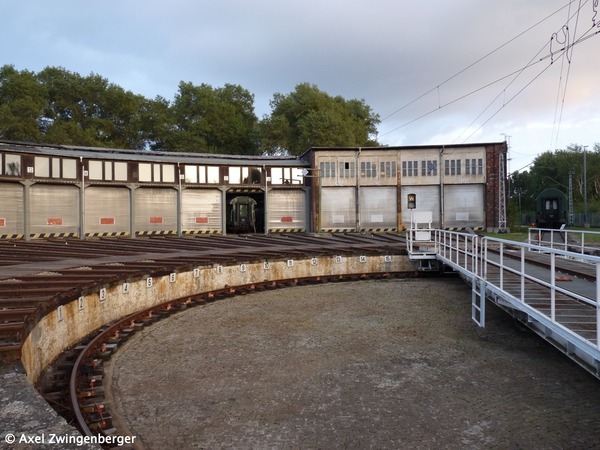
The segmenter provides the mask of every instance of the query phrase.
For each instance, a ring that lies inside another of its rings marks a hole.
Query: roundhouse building
[[[244,156],[141,151],[73,146],[46,145],[0,141],[0,238],[68,237],[212,234],[347,231],[398,231],[409,225],[407,194],[415,194],[417,198],[416,210],[433,212],[434,227],[493,229],[498,228],[500,191],[501,160],[506,164],[506,142],[443,146],[344,148],[312,148],[300,157]]]
[[[397,230],[409,225],[410,217],[407,202],[408,194],[416,194],[416,211],[432,211],[434,227],[456,229],[470,228],[491,231],[498,228],[501,185],[498,177],[506,175],[506,141],[498,143],[404,147],[350,148],[312,148],[302,157],[310,162],[312,174],[312,229],[322,231],[358,231]]]

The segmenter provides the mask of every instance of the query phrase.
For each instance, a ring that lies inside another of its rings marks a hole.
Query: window
[[[396,161],[381,161],[380,164],[380,176],[383,177],[396,177]]]
[[[34,159],[34,176],[39,177],[50,178],[50,158],[46,157],[37,157],[37,155]]]
[[[205,184],[205,183],[218,184],[219,182],[219,167],[215,166],[205,166],[185,165],[183,169],[184,179],[185,183],[192,184],[200,183]]]
[[[336,162],[334,161],[329,161],[325,162],[321,162],[319,168],[320,166],[320,177],[323,178],[335,178],[336,174]]]
[[[233,166],[228,168],[228,180],[229,184],[261,184],[261,169],[257,168],[245,167]]]
[[[402,164],[402,176],[404,177],[409,176],[407,177],[418,176],[419,171],[419,168],[418,161],[403,161]]]
[[[90,180],[113,181],[113,180],[120,181],[127,181],[128,177],[127,168],[127,163],[122,162],[104,161],[98,161],[90,160],[88,163],[88,177]]]
[[[77,160],[73,159],[66,159],[54,157],[36,157],[34,159],[34,176],[42,178],[52,178],[75,179],[77,178]]]
[[[3,170],[4,168],[3,174],[9,176],[21,176],[21,159],[20,155],[5,154],[4,159]]]
[[[271,170],[271,184],[302,185],[304,176],[302,168],[292,168],[288,167],[284,168],[273,167]],[[331,173],[331,165],[336,164],[332,162],[329,166]],[[335,170],[332,172],[335,173]]]
[[[103,165],[101,161],[89,161],[88,166],[88,178],[91,180],[102,180],[104,179],[103,174]]]
[[[427,161],[426,170],[426,175],[429,176],[437,176],[437,161],[429,160]]]
[[[162,182],[171,183],[175,182],[175,164],[143,163],[139,163],[138,166],[139,173],[138,178],[140,182]]]
[[[341,161],[343,162],[339,162],[339,173],[341,178],[355,178],[355,162],[351,161]]]
[[[445,175],[461,175],[461,160],[445,160]]]
[[[206,176],[205,180],[202,180],[202,176],[201,176],[200,183],[218,184],[220,182],[219,175],[219,167],[217,166],[206,166]],[[202,175],[202,171],[201,174]]]
[[[360,172],[361,177],[373,178],[377,177],[377,164],[376,162],[366,161],[362,161],[360,166],[361,174]]]
[[[127,181],[128,179],[128,167],[127,163],[123,162],[114,162],[114,180],[121,181]]]
[[[198,183],[198,167],[196,166],[190,166],[186,165],[184,168],[184,177],[185,183]]]

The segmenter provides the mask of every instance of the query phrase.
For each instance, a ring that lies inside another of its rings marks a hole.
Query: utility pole
[[[506,224],[506,210],[505,187],[505,180],[504,157],[504,153],[500,151],[499,158],[499,183],[498,181],[499,191],[498,193],[499,197],[499,226],[498,233],[507,233]]]
[[[568,223],[566,223],[570,226],[573,226],[574,224],[573,198],[573,191],[572,180],[573,172],[571,169],[569,172],[568,199]]]

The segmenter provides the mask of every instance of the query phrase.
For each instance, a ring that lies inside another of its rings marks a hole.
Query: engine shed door
[[[466,228],[464,227],[479,228],[484,227],[484,213],[485,209],[484,196],[484,185],[480,184],[467,184],[463,185],[446,185],[444,199],[444,227],[449,228]]]
[[[321,190],[321,197],[320,220],[319,228],[323,231],[354,231],[356,228],[356,201],[355,186],[350,187],[323,187]]]

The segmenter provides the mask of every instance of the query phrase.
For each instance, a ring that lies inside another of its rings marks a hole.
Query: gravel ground
[[[487,328],[479,329],[470,320],[471,289],[457,278],[352,282],[291,288],[239,296],[189,310],[162,321],[135,335],[113,358],[106,373],[113,398],[111,408],[121,429],[137,437],[136,442],[149,449],[238,448],[284,448],[537,449],[579,449],[600,448],[600,382],[499,310],[488,305]]]

